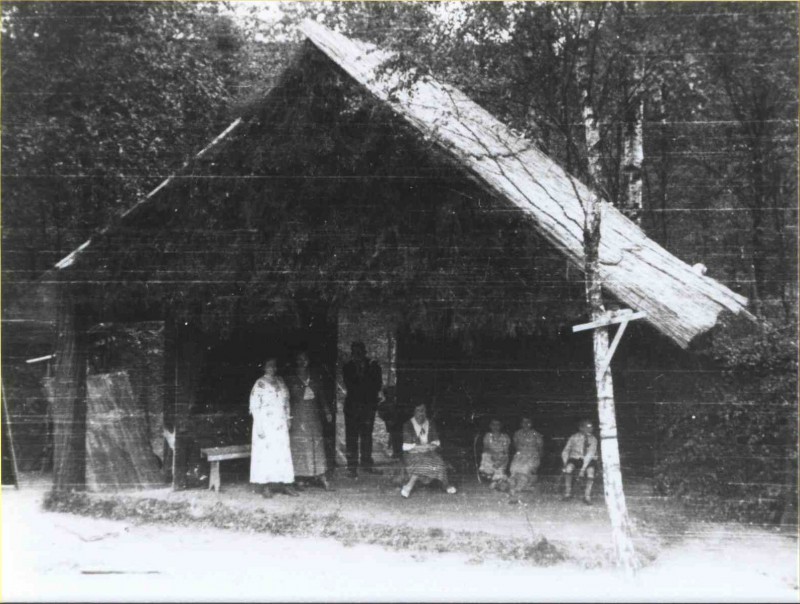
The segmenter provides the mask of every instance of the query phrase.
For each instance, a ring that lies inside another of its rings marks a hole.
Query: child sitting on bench
[[[592,434],[593,426],[592,422],[588,420],[582,420],[579,424],[579,431],[570,437],[562,453],[562,460],[564,464],[565,484],[564,500],[570,499],[572,495],[573,474],[577,468],[579,478],[585,478],[584,501],[587,505],[591,505],[591,491],[595,473],[598,445],[597,438]]]

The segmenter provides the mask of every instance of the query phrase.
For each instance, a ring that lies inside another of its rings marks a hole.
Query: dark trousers
[[[356,409],[345,407],[345,430],[346,452],[348,468],[356,468],[359,464],[359,451],[360,453],[360,466],[365,467],[373,466],[372,453],[372,434],[375,416],[375,409]]]

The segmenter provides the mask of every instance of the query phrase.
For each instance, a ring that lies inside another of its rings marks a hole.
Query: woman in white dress
[[[274,358],[267,358],[264,367],[264,375],[257,380],[251,391],[249,406],[253,421],[250,475],[250,482],[260,486],[261,494],[265,497],[272,497],[273,491],[292,496],[299,495],[292,486],[294,476],[289,435],[289,430],[291,421],[289,409],[289,392],[283,380],[277,376],[277,366]]]

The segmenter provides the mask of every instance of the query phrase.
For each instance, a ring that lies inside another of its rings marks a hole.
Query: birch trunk
[[[612,373],[609,365],[603,370],[604,361],[607,357],[609,345],[608,326],[593,329],[593,348],[603,471],[604,496],[612,528],[612,538],[618,565],[630,576],[636,571],[636,561],[622,480],[618,446]],[[602,282],[600,274],[601,205],[598,197],[592,192],[585,201],[584,246],[587,302],[591,312],[592,320],[599,320],[605,313],[602,295]],[[591,97],[591,70],[585,59],[579,62],[579,81],[582,92],[582,110],[587,148],[587,167],[592,185],[591,190],[596,190],[600,179],[600,133]]]
[[[640,226],[643,209],[642,187],[643,141],[643,131],[644,99],[641,90],[643,75],[643,60],[639,59],[635,63],[632,86],[635,92],[626,116],[624,149],[623,172],[625,191],[623,196],[624,204],[621,209],[626,216],[636,224]]]

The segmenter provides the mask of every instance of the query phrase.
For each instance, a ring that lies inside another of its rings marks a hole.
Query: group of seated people
[[[514,433],[513,440],[502,430],[502,422],[498,419],[493,419],[490,423],[490,428],[483,438],[483,450],[479,467],[479,474],[490,482],[490,487],[510,494],[512,503],[516,502],[520,492],[527,490],[537,481],[537,474],[543,456],[544,446],[544,437],[533,428],[531,417],[522,417],[519,429]],[[561,454],[565,476],[564,485],[564,499],[570,499],[572,494],[573,475],[577,469],[580,478],[585,478],[583,502],[591,505],[591,494],[598,449],[596,437],[592,434],[593,424],[588,420],[582,420],[579,424],[579,430],[569,438]],[[511,457],[512,443],[514,452],[513,459]]]
[[[483,438],[483,451],[478,472],[489,481],[491,488],[510,493],[512,503],[516,503],[521,492],[528,490],[536,481],[544,450],[544,437],[533,426],[531,417],[522,417],[519,429],[514,433],[513,440],[502,431],[502,423],[497,419],[490,421],[490,429]],[[441,444],[435,425],[428,419],[425,404],[415,406],[413,417],[405,423],[403,433],[404,471],[408,478],[400,492],[402,497],[408,498],[418,482],[424,484],[437,480],[449,495],[456,493],[456,488],[448,481],[446,464],[439,452]],[[563,450],[562,455],[565,490],[563,499],[571,499],[573,475],[577,469],[580,478],[585,478],[583,502],[590,504],[598,448],[597,438],[592,434],[593,424],[588,420],[582,420],[576,433],[571,436]],[[514,455],[511,459],[512,443]]]

